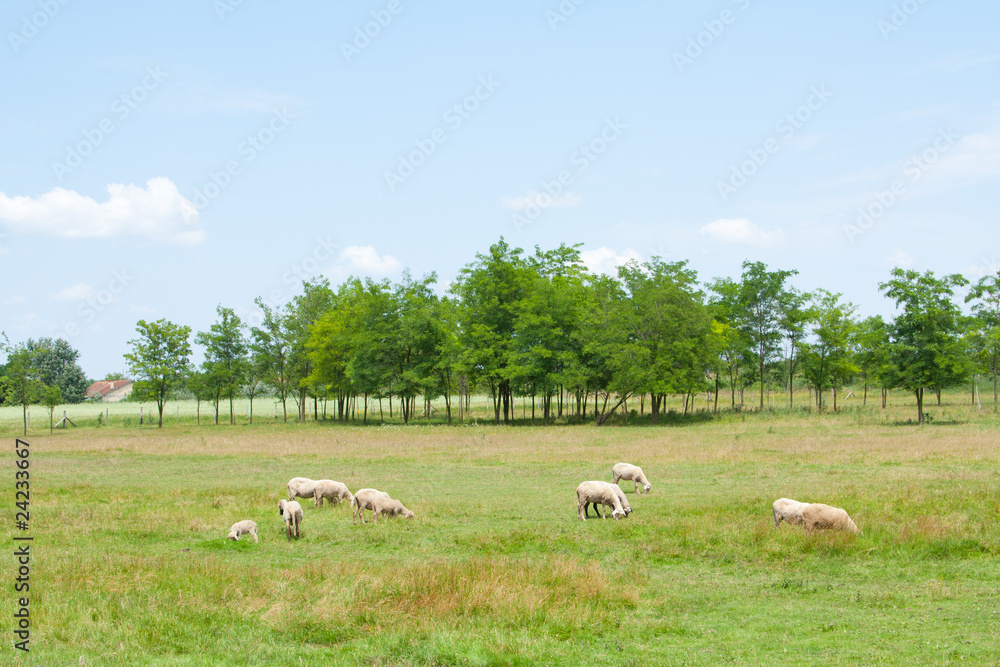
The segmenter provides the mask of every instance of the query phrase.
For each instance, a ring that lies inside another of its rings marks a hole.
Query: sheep
[[[585,509],[587,504],[592,502],[595,506],[602,504],[613,508],[612,517],[618,519],[627,516],[618,495],[614,489],[615,485],[602,481],[584,481],[577,487],[578,509],[578,517],[586,522]],[[602,518],[607,518],[605,514]]]
[[[233,524],[228,535],[228,539],[238,541],[243,534],[250,534],[253,538],[254,542],[258,543],[257,524],[251,520],[244,520]]]
[[[634,481],[634,492],[638,494],[638,485],[642,484],[645,493],[649,493],[651,489],[651,485],[640,467],[626,463],[618,463],[612,468],[613,476],[613,483],[617,484],[621,479]]]
[[[343,499],[353,500],[353,496],[347,487],[342,483],[330,480],[319,480],[314,484],[313,496],[316,507],[321,507],[324,499],[328,499],[331,503],[335,503],[339,504]]]
[[[802,510],[809,504],[786,498],[781,498],[773,502],[772,508],[775,528],[778,528],[782,520],[790,524],[803,524]]]
[[[365,488],[357,491],[354,495],[351,502],[353,524],[356,524],[359,513],[363,524],[365,523],[364,512],[366,509],[370,509],[374,512],[373,501],[377,498],[389,499],[389,494],[370,488]]]
[[[303,516],[303,511],[301,505],[296,501],[288,501],[281,499],[278,504],[279,512],[284,518],[288,540],[292,539],[293,532],[296,539],[300,538],[300,526]]]
[[[615,491],[618,498],[621,503],[626,516],[628,516],[633,511],[629,504],[625,495],[621,488],[613,483],[611,486]],[[597,503],[586,503],[584,509],[585,516],[589,516],[588,508],[592,505],[596,515],[603,518],[601,514]]]
[[[404,507],[400,501],[392,499],[387,495],[384,497],[379,496],[372,499],[371,505],[373,512],[373,521],[376,522],[380,514],[385,514],[390,516],[397,515],[401,515],[407,518],[411,519],[415,516],[413,512]]]
[[[818,503],[806,505],[802,510],[802,518],[806,532],[812,532],[815,528],[826,529],[847,530],[853,533],[860,533],[858,527],[845,510]]]
[[[287,485],[288,497],[289,501],[295,500],[297,497],[306,498],[314,497],[314,491],[316,482],[308,478],[301,477],[297,477],[290,480]]]

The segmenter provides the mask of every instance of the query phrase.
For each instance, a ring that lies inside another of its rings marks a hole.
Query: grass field
[[[31,654],[17,656],[10,629],[15,599],[3,595],[4,665],[344,665],[1000,664],[1000,476],[997,416],[968,409],[956,395],[928,426],[905,425],[906,414],[854,411],[824,416],[782,412],[723,416],[711,422],[665,427],[345,426],[324,423],[148,428],[83,426],[50,436],[47,431],[31,432]],[[303,538],[289,544],[275,506],[292,476],[328,478],[387,491],[417,513],[416,519],[352,525],[349,508],[304,505]],[[623,459],[643,466],[654,488],[638,497],[623,483],[635,513],[624,521],[577,520],[575,487],[583,479],[610,479],[610,467]],[[770,505],[779,496],[846,507],[864,533],[804,535],[797,527],[773,528]],[[260,543],[226,541],[229,525],[249,517],[260,525]],[[3,483],[13,527],[15,431],[8,430],[8,462]],[[0,582],[14,586],[13,530],[6,530]]]

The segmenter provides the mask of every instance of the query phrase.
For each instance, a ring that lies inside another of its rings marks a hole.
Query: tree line
[[[433,400],[444,397],[444,418],[465,417],[473,395],[488,395],[495,424],[513,420],[515,398],[529,399],[546,424],[559,417],[591,418],[602,424],[633,400],[658,423],[667,396],[682,396],[684,413],[693,412],[695,395],[706,394],[713,410],[744,408],[744,391],[755,388],[763,410],[767,391],[781,392],[793,407],[795,384],[810,386],[817,410],[837,409],[838,391],[847,384],[862,382],[867,403],[869,390],[880,392],[883,408],[889,389],[902,388],[916,397],[918,422],[925,420],[924,395],[992,375],[997,406],[997,363],[1000,356],[1000,274],[985,276],[972,286],[959,274],[941,276],[896,268],[879,288],[898,307],[895,318],[858,317],[857,308],[840,294],[821,289],[805,293],[788,284],[795,270],[772,270],[760,262],[744,261],[739,279],[719,278],[703,284],[685,261],[630,261],[613,276],[591,274],[581,260],[579,245],[527,253],[501,239],[462,269],[443,297],[435,293],[436,274],[415,280],[407,271],[398,283],[353,277],[334,287],[324,278],[303,282],[303,292],[280,307],[256,299],[262,321],[250,327],[230,308],[218,306],[216,321],[204,333],[164,320],[139,322],[125,358],[136,380],[134,396],[157,403],[161,423],[164,402],[184,390],[212,406],[216,423],[223,404],[234,422],[233,401],[267,392],[279,399],[285,420],[315,418],[330,405],[337,421],[373,419],[370,410],[397,412],[405,422],[431,414]],[[205,348],[204,360],[196,367],[190,362],[192,341]],[[962,314],[959,290],[965,288],[971,314]]]

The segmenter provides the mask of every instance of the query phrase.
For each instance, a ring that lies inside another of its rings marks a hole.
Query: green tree
[[[921,274],[917,271],[895,268],[891,273],[892,279],[879,285],[880,290],[901,309],[892,324],[891,357],[898,373],[899,386],[914,393],[916,398],[919,424],[924,422],[924,392],[926,388],[942,388],[964,381],[965,369],[961,362],[965,355],[961,339],[959,322],[960,312],[953,299],[955,288],[969,284],[959,273],[936,278],[931,270]]]
[[[35,365],[39,373],[39,377],[46,386],[59,386],[64,402],[69,403],[79,403],[83,401],[89,382],[77,362],[80,353],[76,350],[64,339],[41,338],[37,340],[28,339],[26,346],[33,353]]]
[[[536,274],[528,265],[520,248],[511,248],[502,237],[497,243],[491,246],[487,254],[476,254],[476,261],[465,266],[460,272],[451,289],[459,301],[458,313],[459,337],[464,351],[462,363],[473,382],[486,384],[490,392],[494,408],[494,423],[499,424],[502,412],[505,423],[509,422],[512,412],[512,386],[508,369],[510,365],[510,349],[513,344],[518,311],[533,278]]]
[[[211,326],[208,332],[199,332],[194,339],[196,343],[205,347],[205,357],[202,367],[207,382],[216,397],[216,422],[218,422],[218,403],[222,397],[228,398],[229,406],[230,424],[235,424],[235,416],[233,406],[235,397],[240,391],[246,379],[248,361],[247,356],[248,345],[244,331],[244,325],[233,309],[220,306],[217,307],[218,321]]]
[[[313,371],[313,362],[309,354],[308,343],[310,336],[310,329],[324,313],[332,309],[335,296],[326,278],[319,278],[314,281],[303,281],[303,294],[296,296],[286,307],[282,319],[282,324],[285,334],[287,360],[285,366],[285,376],[298,406],[299,419],[304,421],[306,417],[306,403],[308,396],[312,395],[314,419],[317,415],[317,387],[310,383],[309,378]]]
[[[22,406],[24,434],[27,435],[28,422],[27,409],[30,405],[38,403],[43,396],[45,386],[40,377],[40,372],[36,365],[33,353],[26,344],[22,343],[8,349],[8,360],[5,367],[6,387],[6,402]]]
[[[897,384],[895,371],[890,354],[890,326],[878,315],[866,318],[860,322],[854,333],[855,362],[861,372],[864,383],[864,393],[863,404],[866,405],[869,385],[875,383],[881,389],[882,408],[886,407],[888,389]]]
[[[992,375],[994,394],[993,400],[994,410],[998,409],[998,365],[1000,365],[1000,271],[994,274],[983,276],[971,289],[965,300],[969,302],[973,302],[972,311],[979,323],[979,349]]]
[[[46,386],[42,394],[41,402],[48,408],[50,415],[50,434],[53,432],[54,410],[57,406],[63,403],[63,399],[60,387],[56,384],[51,386]]]
[[[833,389],[833,409],[837,410],[836,396],[838,387],[858,370],[853,361],[852,346],[855,323],[852,316],[856,309],[854,305],[841,303],[841,295],[820,289],[813,294],[811,307],[806,311],[811,328],[812,342],[798,342],[803,375],[815,390],[818,410],[823,411],[823,393],[828,389]]]
[[[189,358],[191,351],[189,340],[190,327],[174,324],[164,318],[153,322],[138,321],[136,329],[140,337],[127,342],[132,350],[123,356],[136,380],[132,394],[137,399],[155,401],[158,411],[158,426],[162,429],[163,411],[166,400],[184,384],[191,369]]]
[[[250,335],[250,350],[262,383],[274,389],[282,403],[283,419],[287,423],[287,398],[290,386],[287,377],[288,351],[287,333],[284,326],[285,322],[277,310],[267,305],[259,296],[255,302],[262,312],[262,321],[260,326],[251,328]]]

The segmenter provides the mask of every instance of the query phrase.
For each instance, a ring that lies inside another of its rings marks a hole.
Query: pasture
[[[3,596],[4,665],[360,665],[943,664],[1000,662],[1000,509],[999,424],[993,414],[909,427],[860,411],[822,416],[775,412],[680,426],[650,427],[428,425],[340,426],[327,423],[199,426],[184,422],[162,428],[92,427],[31,433],[31,654],[19,657],[11,648],[12,595]],[[292,476],[342,480],[353,490],[372,485],[403,501],[417,517],[354,525],[346,505],[318,508],[304,499],[303,539],[288,543],[276,504]],[[611,466],[620,460],[641,465],[652,483],[652,494],[635,496],[631,482],[621,483],[635,512],[624,521],[577,520],[575,488],[583,479],[611,480]],[[863,534],[805,534],[794,526],[773,527],[770,502],[781,496],[844,507]],[[260,543],[224,539],[231,524],[246,518],[258,522]],[[13,585],[13,529],[6,530],[1,578]],[[13,507],[14,457],[10,453],[2,487]],[[10,452],[17,432],[7,431]]]

